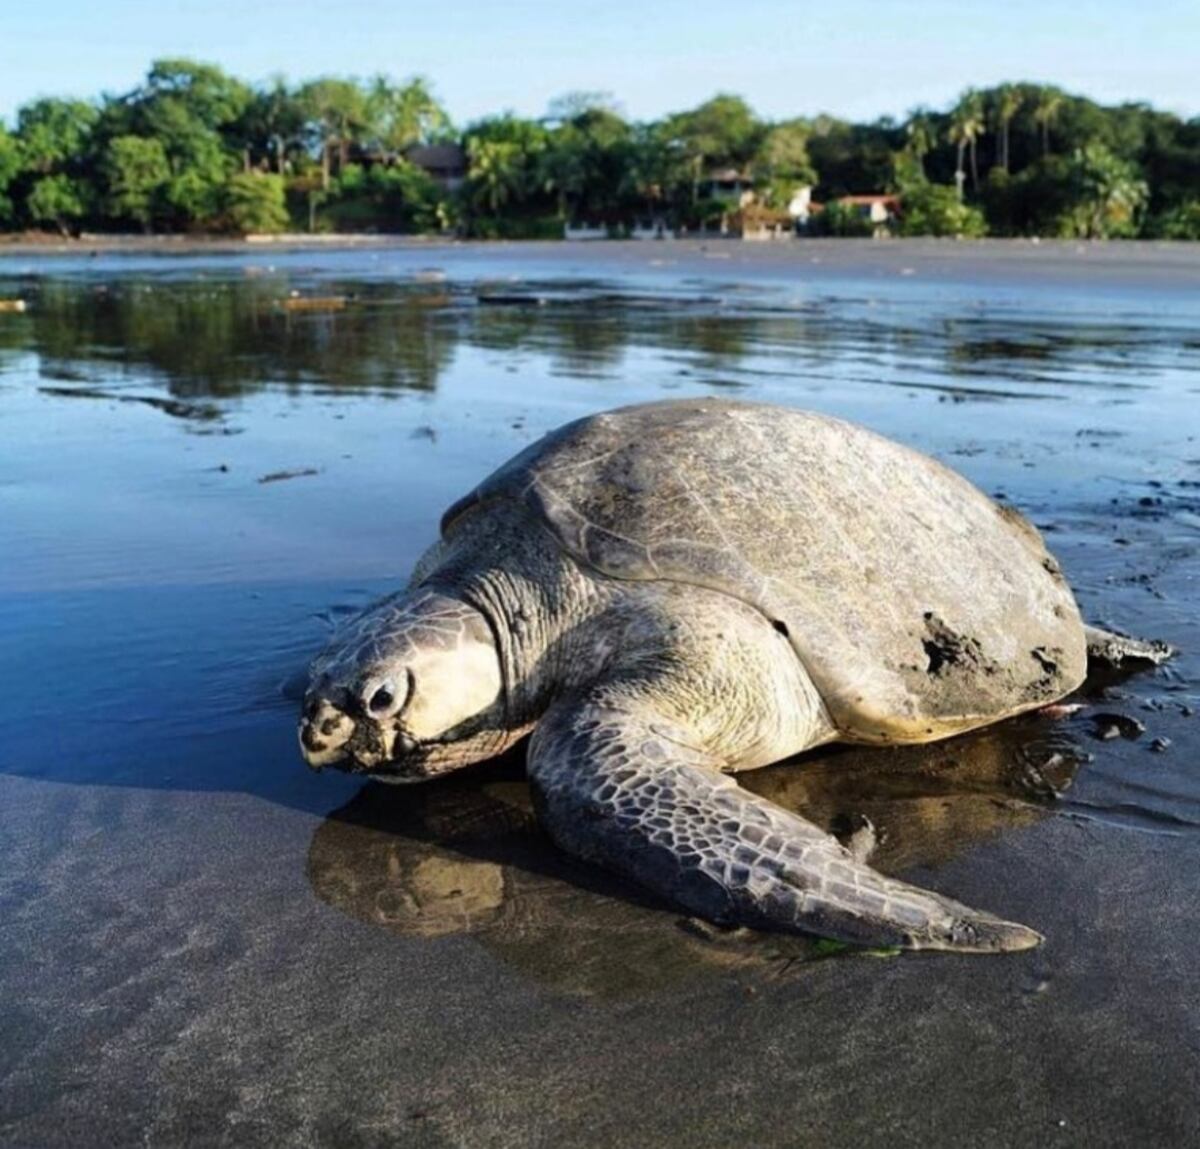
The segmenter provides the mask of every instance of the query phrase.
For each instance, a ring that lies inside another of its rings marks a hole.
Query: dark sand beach
[[[27,301],[0,322],[0,1144],[18,1147],[134,1144],[406,1146],[1186,1145],[1200,1142],[1200,393],[1200,246],[1137,244],[821,242],[472,245],[378,242],[349,249],[275,246],[0,249],[0,298]],[[567,418],[625,402],[713,393],[817,409],[861,422],[940,458],[1041,526],[1091,620],[1176,644],[1181,655],[1159,670],[1090,680],[1068,718],[1032,715],[932,747],[827,751],[744,777],[745,785],[828,826],[864,812],[885,832],[878,867],[1037,928],[1043,947],[1003,958],[845,954],[803,939],[715,932],[556,852],[533,824],[519,754],[421,788],[393,789],[305,770],[295,745],[296,677],[339,619],[402,583],[447,505],[493,467]]]

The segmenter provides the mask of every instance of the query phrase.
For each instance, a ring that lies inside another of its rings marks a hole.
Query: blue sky
[[[0,0],[0,116],[10,121],[18,105],[40,94],[84,95],[129,90],[155,56],[187,55],[214,62],[245,79],[260,80],[278,72],[294,79],[320,75],[425,74],[459,123],[499,109],[539,115],[552,97],[573,90],[611,90],[628,114],[640,119],[691,106],[719,90],[741,93],[763,115],[774,118],[825,111],[856,118],[901,113],[920,102],[942,107],[965,87],[1010,79],[1050,81],[1106,101],[1141,98],[1186,115],[1200,115],[1200,0],[879,0],[785,2],[778,0],[601,0],[594,5],[562,0],[443,0],[433,3],[374,0]]]

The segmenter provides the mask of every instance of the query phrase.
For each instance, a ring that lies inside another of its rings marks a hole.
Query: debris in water
[[[344,309],[348,302],[348,296],[305,297],[294,294],[280,302],[283,310],[300,312],[315,311],[338,311]]]
[[[1084,703],[1056,703],[1040,708],[1039,713],[1050,719],[1063,719],[1071,716],[1086,708]]]
[[[207,421],[221,419],[222,412],[216,404],[156,396],[132,395],[90,387],[72,387],[42,386],[37,389],[41,394],[62,398],[82,398],[104,400],[129,404],[139,404],[147,406],[176,418]]]
[[[259,484],[264,484],[284,481],[296,478],[316,475],[320,473],[318,468],[303,468],[292,470],[286,470],[265,474],[257,480]]]

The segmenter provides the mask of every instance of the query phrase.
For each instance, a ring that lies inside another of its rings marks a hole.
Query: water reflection
[[[685,979],[734,971],[768,978],[825,955],[826,948],[804,939],[739,931],[726,934],[689,921],[606,874],[570,860],[554,848],[536,826],[518,752],[500,762],[425,786],[400,789],[370,784],[318,828],[310,847],[307,874],[320,898],[353,917],[412,938],[469,933],[504,962],[566,993],[629,996]],[[1086,755],[1064,725],[1034,715],[937,745],[883,750],[845,747],[741,776],[745,787],[834,831],[861,814],[871,818],[883,838],[873,864],[890,873],[937,866],[990,838],[1047,816],[1055,797],[1067,790]]]
[[[438,322],[446,295],[433,286],[414,286],[399,294],[361,282],[324,286],[321,295],[346,294],[350,304],[341,310],[289,310],[285,305],[298,289],[282,278],[267,277],[238,281],[119,279],[102,284],[52,279],[40,281],[29,294],[31,304],[22,324],[0,326],[0,341],[38,353],[41,377],[66,382],[119,382],[151,373],[174,397],[231,399],[271,386],[311,385],[344,390],[408,389],[432,390],[453,357],[456,335],[453,322]]]
[[[270,387],[302,387],[339,392],[433,391],[452,364],[459,345],[502,355],[545,356],[549,375],[583,379],[612,379],[637,351],[654,351],[660,387],[676,377],[718,386],[753,386],[771,378],[805,386],[832,382],[939,392],[958,399],[1067,398],[1079,387],[1095,392],[1143,390],[1161,369],[1200,371],[1194,330],[1124,322],[1118,328],[1084,316],[1071,323],[1039,321],[1035,315],[975,310],[961,300],[942,311],[882,298],[828,297],[769,283],[730,285],[685,279],[651,293],[590,279],[487,281],[433,279],[419,274],[391,281],[332,277],[248,267],[235,274],[36,277],[10,286],[29,301],[29,310],[0,322],[0,370],[7,352],[35,352],[42,380],[87,397],[87,386],[149,380],[179,399],[231,400]],[[167,415],[209,419],[211,407],[161,407]],[[319,300],[337,298],[339,307],[321,308]]]

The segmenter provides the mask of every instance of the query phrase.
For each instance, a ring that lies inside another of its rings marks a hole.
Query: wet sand
[[[213,257],[0,260],[0,297],[27,296],[29,312],[0,318],[0,678],[6,733],[0,753],[0,1142],[16,1146],[100,1144],[543,1145],[1183,1145],[1200,1140],[1200,959],[1194,942],[1200,837],[1200,253],[1148,245],[1090,245],[1049,258],[1045,245],[627,245],[528,245]],[[934,453],[1042,525],[1089,618],[1174,642],[1183,653],[1160,671],[1090,682],[1076,716],[1027,718],[927,749],[824,753],[747,776],[745,784],[828,825],[865,812],[886,832],[879,867],[1040,929],[1044,947],[1004,958],[847,955],[798,939],[714,932],[553,851],[532,822],[518,756],[421,789],[399,791],[304,771],[294,747],[294,673],[337,619],[403,579],[445,504],[489,468],[566,417],[623,401],[718,391],[840,412]],[[352,299],[338,314],[288,314],[277,305],[293,291]],[[1103,739],[1111,712],[1146,724],[1138,737]]]
[[[172,260],[232,257],[270,260],[280,257],[350,253],[355,262],[401,253],[425,254],[440,263],[483,261],[499,268],[521,264],[526,272],[535,265],[567,275],[640,273],[645,267],[696,269],[715,275],[714,263],[724,262],[753,280],[780,274],[840,278],[882,275],[964,278],[973,283],[1005,280],[1077,283],[1084,276],[1092,287],[1116,284],[1193,288],[1200,284],[1200,244],[1162,240],[1096,241],[1041,239],[803,239],[753,243],[721,237],[686,238],[681,240],[581,242],[446,240],[432,237],[367,234],[294,234],[243,239],[226,237],[87,235],[79,239],[0,237],[0,260],[44,259],[48,265],[76,260],[125,260],[128,265],[161,258]]]

